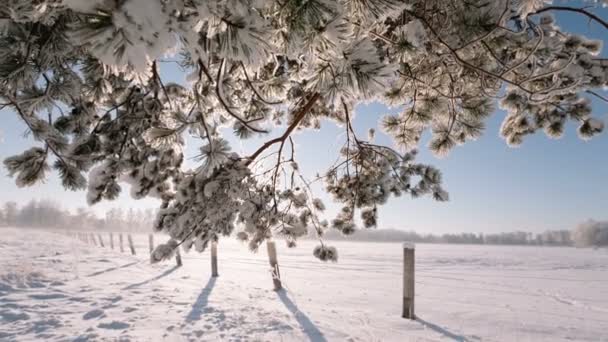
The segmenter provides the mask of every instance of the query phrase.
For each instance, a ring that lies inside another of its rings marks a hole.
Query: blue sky
[[[423,198],[414,200],[407,197],[392,200],[380,210],[380,227],[413,230],[424,233],[487,232],[522,230],[538,232],[550,229],[570,229],[584,219],[608,220],[608,133],[603,134],[590,141],[582,141],[577,137],[574,125],[570,125],[563,139],[553,140],[542,134],[530,136],[519,149],[509,148],[499,136],[499,128],[505,113],[498,110],[487,123],[485,134],[478,140],[456,148],[446,158],[436,159],[421,145],[419,161],[437,166],[443,171],[445,187],[450,193],[450,202],[442,203]],[[297,147],[297,158],[305,174],[313,175],[326,169],[336,158],[336,148],[342,144],[344,129],[326,121],[321,130],[296,133],[294,137]],[[4,168],[0,172],[0,202],[12,200],[23,204],[32,198],[48,198],[59,201],[66,208],[87,207],[84,192],[69,192],[62,189],[55,174],[51,174],[46,183],[23,189],[17,188]],[[1,111],[0,141],[0,159],[19,153],[33,142],[24,135],[26,128],[12,112]],[[396,112],[376,103],[357,107],[354,125],[360,136],[364,136],[370,127],[377,127],[378,119],[387,113]],[[593,38],[606,40],[608,32],[594,24],[588,24],[584,18],[566,14],[558,14],[558,24],[568,30],[578,32]],[[158,203],[149,199],[135,201],[128,196],[128,185],[124,185],[125,190],[117,201],[101,203],[90,209],[100,213],[111,207],[157,207]],[[254,139],[235,143],[234,148],[237,152],[249,152],[257,148],[265,139]],[[608,123],[608,105],[594,100],[594,114]],[[185,77],[175,69],[164,72],[167,80],[181,81]],[[185,157],[194,157],[198,141],[190,141]],[[319,186],[315,186],[316,195],[329,201]],[[594,11],[604,18],[608,18],[608,8]],[[390,139],[380,134],[377,142],[390,144]],[[608,55],[608,48],[604,48],[604,56]],[[279,135],[279,129],[272,136]],[[336,207],[330,207],[330,214]]]

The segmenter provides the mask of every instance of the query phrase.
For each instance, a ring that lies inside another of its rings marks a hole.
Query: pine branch
[[[158,72],[156,59],[152,64],[152,70],[154,81],[157,85],[157,86],[160,85],[166,98],[169,103],[170,107],[173,108],[173,104],[172,101],[169,96],[165,86]]]
[[[594,96],[607,103],[608,103],[608,97],[604,96],[601,95],[594,91],[590,90],[586,90],[586,93],[590,94]]]
[[[18,104],[17,102],[12,100],[13,99],[9,99],[12,105],[16,110],[18,114],[28,127],[33,133],[34,130],[31,124],[27,119],[27,115]],[[61,154],[49,143],[47,139],[43,139],[44,142],[47,149],[50,149],[60,162],[67,166],[69,165],[65,160]]]
[[[256,128],[250,125],[251,121],[247,121],[242,118],[237,114],[232,111],[230,107],[226,102],[222,95],[221,86],[222,88],[221,79],[225,62],[223,58],[218,71],[216,82],[216,86],[215,88],[217,97],[219,101],[222,105],[228,114],[233,117],[247,128],[254,132],[261,133],[268,133],[268,131],[266,130]]]
[[[207,78],[212,85],[214,83],[213,79],[203,61],[199,58],[198,60],[198,64],[201,72],[204,73]],[[200,76],[199,77],[200,79]]]
[[[577,13],[587,16],[587,17],[608,29],[608,21],[607,21],[592,13],[582,8],[578,8],[563,6],[548,6],[530,14],[531,15],[536,15],[544,12],[551,11],[565,11]]]
[[[101,127],[101,123],[103,122],[105,118],[109,116],[112,111],[117,109],[128,103],[130,100],[135,91],[135,87],[132,87],[127,96],[125,100],[108,109],[103,115],[101,115],[99,119],[92,132],[94,133],[98,133],[98,129]],[[117,120],[123,116],[121,116],[117,115],[114,119],[109,122],[112,122],[116,120]]]
[[[527,89],[520,84],[516,82],[510,80],[501,75],[496,74],[482,68],[474,65],[463,59],[454,48],[449,45],[439,34],[435,29],[425,18],[414,13],[410,11],[407,11],[409,14],[418,19],[425,25],[437,40],[440,44],[444,46],[455,59],[457,62],[463,66],[478,72],[479,73],[488,76],[492,78],[498,79],[508,84],[512,85],[529,94],[533,94],[533,92]]]
[[[244,73],[247,82],[249,86],[257,97],[259,98],[259,100],[268,105],[277,105],[283,103],[280,101],[276,101],[274,102],[265,100],[259,93],[252,83],[248,75],[245,65],[241,61],[240,64]]]
[[[309,111],[320,97],[320,93],[315,93],[294,117],[294,119],[285,132],[281,136],[266,142],[256,151],[252,155],[247,158],[248,160],[247,165],[251,164],[257,157],[267,149],[273,145],[277,143],[283,143],[297,127],[302,120]]]

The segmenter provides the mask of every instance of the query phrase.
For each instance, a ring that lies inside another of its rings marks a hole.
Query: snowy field
[[[344,341],[608,341],[608,251],[590,249],[433,245],[417,245],[416,310],[418,321],[401,320],[401,245],[336,242],[340,255],[338,264],[325,264],[311,257],[313,242],[302,242],[297,249],[288,250],[279,243],[279,261],[286,292],[273,292],[265,250],[253,255],[233,240],[221,241],[218,249],[220,278],[210,278],[209,254],[186,254],[183,268],[175,268],[173,263],[150,265],[147,259],[147,236],[134,234],[138,254],[134,256],[114,250],[89,245],[59,234],[37,230],[0,229],[0,341]]]

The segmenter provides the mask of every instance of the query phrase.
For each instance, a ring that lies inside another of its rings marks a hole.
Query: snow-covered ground
[[[209,254],[184,254],[184,267],[175,268],[173,263],[150,265],[147,258],[147,236],[134,234],[138,254],[134,256],[107,248],[90,246],[76,239],[48,231],[34,230],[0,229],[0,341],[189,341],[482,341],[608,341],[608,251],[591,249],[435,245],[417,245],[416,304],[417,322],[401,319],[402,267],[401,243],[385,244],[336,242],[340,254],[338,264],[325,264],[311,257],[314,242],[301,242],[298,248],[289,250],[279,245],[279,261],[286,292],[273,292],[265,248],[255,255],[235,241],[222,240],[218,249],[220,278],[210,278]]]

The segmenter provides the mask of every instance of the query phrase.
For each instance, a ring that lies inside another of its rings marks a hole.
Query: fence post
[[[121,254],[123,252],[124,252],[123,235],[121,232],[119,235],[119,244]]]
[[[211,245],[211,263],[212,273],[212,277],[217,277],[219,276],[218,272],[217,253],[217,242],[213,241]]]
[[[266,241],[267,248],[270,266],[271,266],[272,277],[275,291],[282,289],[282,283],[281,285],[280,275],[277,257],[276,245],[274,241]]]
[[[110,242],[110,246],[113,251],[114,247],[113,233],[109,233]]]
[[[133,242],[131,234],[127,234],[129,235],[127,236],[129,245],[132,255],[136,255],[136,253]]]
[[[91,234],[85,234],[85,237],[88,243],[89,239],[92,241],[93,245],[97,246],[97,242],[95,238],[95,236],[92,232]]]
[[[98,237],[99,243],[101,247],[105,247],[104,244],[103,239],[101,235],[102,234],[98,234]]]
[[[415,245],[411,243],[403,243],[403,254],[404,258],[403,263],[403,309],[402,318],[415,319],[414,305],[415,291]]]
[[[154,249],[154,241],[152,233],[151,235],[150,233],[148,237],[149,245],[149,253],[152,254]]]
[[[175,257],[177,266],[180,267],[182,266],[182,260],[180,252],[180,247],[177,247],[176,250],[176,255]]]

